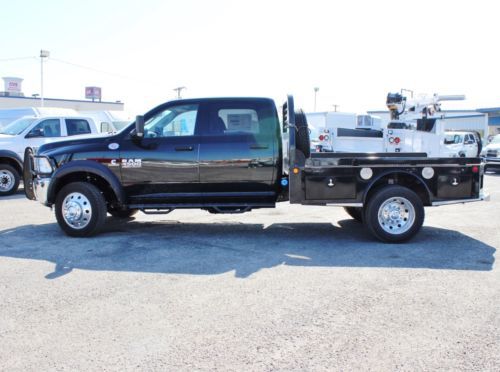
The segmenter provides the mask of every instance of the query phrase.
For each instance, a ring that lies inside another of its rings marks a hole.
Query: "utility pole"
[[[319,91],[319,87],[314,87],[314,112],[316,112],[317,108],[317,92]]]
[[[177,99],[181,99],[181,94],[182,90],[187,89],[185,86],[181,86],[181,87],[174,88],[173,90],[177,92]]]
[[[40,91],[41,103],[41,107],[45,106],[44,105],[44,96],[43,87],[44,83],[43,76],[43,64],[44,58],[48,58],[50,56],[50,52],[46,50],[40,50],[40,54],[41,70],[41,81]]]
[[[334,112],[337,112],[337,108],[340,106],[338,104],[334,104],[332,105],[334,108]]]

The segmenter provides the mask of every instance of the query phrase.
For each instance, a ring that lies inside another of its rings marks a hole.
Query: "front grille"
[[[498,151],[499,150],[488,150],[486,156],[489,157],[497,157]]]

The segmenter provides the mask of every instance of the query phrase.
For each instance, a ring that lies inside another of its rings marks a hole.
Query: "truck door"
[[[478,156],[478,145],[474,137],[474,135],[470,134],[466,134],[464,140],[464,151],[466,155],[466,157],[474,157]]]
[[[277,163],[279,151],[277,140],[279,127],[276,110],[272,101],[254,99],[250,100],[234,99],[225,101],[218,100],[209,104],[207,108],[208,121],[203,129],[200,144],[200,180],[204,197],[229,198],[237,196],[273,196],[275,189]]]
[[[132,196],[131,202],[167,202],[172,201],[179,202],[199,197],[199,178],[198,161],[199,139],[197,132],[198,110],[199,104],[172,104],[163,108],[146,119],[144,138],[139,141],[129,134],[120,145],[119,159],[113,160],[116,165],[120,167],[122,180],[128,195]]]

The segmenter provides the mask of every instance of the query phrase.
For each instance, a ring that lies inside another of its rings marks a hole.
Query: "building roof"
[[[119,101],[111,102],[107,101],[103,101],[81,100],[68,99],[54,98],[45,98],[44,96],[44,101],[56,101],[71,102],[92,103],[112,104],[123,105],[123,102]],[[36,100],[40,101],[41,99],[42,98],[38,97],[16,96],[0,96],[1,99],[13,99],[17,100],[21,99],[30,100]]]

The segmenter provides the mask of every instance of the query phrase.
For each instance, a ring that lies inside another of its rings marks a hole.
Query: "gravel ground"
[[[68,238],[61,233],[50,210],[17,194],[0,200],[0,298],[0,368],[7,371],[76,370],[96,371],[161,370],[187,371],[198,370],[262,371],[271,370],[404,370],[500,370],[500,270],[494,259],[500,246],[500,175],[487,175],[486,187],[493,197],[491,202],[427,208],[426,222],[418,237],[405,245],[385,245],[375,241],[340,208],[281,205],[276,210],[263,210],[241,215],[212,215],[202,211],[177,211],[165,216],[148,216],[141,214],[134,220],[122,222],[110,218],[104,233],[93,239]]]

